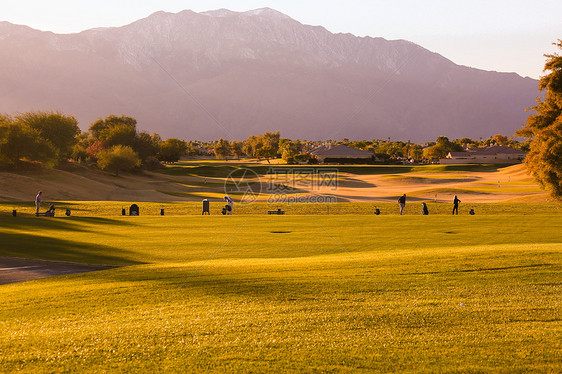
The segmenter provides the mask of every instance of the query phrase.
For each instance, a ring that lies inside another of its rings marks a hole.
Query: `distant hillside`
[[[0,21],[0,112],[12,112],[36,109],[54,109],[78,116],[83,130],[95,119],[113,113],[137,117],[140,129],[160,132],[163,136],[190,139],[245,138],[249,135],[279,129],[284,137],[307,139],[355,139],[390,138],[416,141],[433,140],[440,135],[452,137],[487,137],[496,133],[511,134],[526,121],[524,109],[533,105],[537,93],[537,81],[514,74],[490,72],[459,66],[441,56],[409,42],[331,33],[321,27],[306,26],[270,8],[241,13],[223,10],[201,13],[186,11],[175,14],[159,12],[124,27],[87,30],[78,34],[58,35]]]

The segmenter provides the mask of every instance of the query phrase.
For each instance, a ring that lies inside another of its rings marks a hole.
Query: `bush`
[[[294,157],[297,162],[308,162],[311,158],[310,154],[298,154]]]
[[[115,176],[119,176],[119,171],[131,170],[141,165],[141,161],[137,153],[129,146],[116,145],[109,150],[104,150],[98,153],[98,167],[103,170],[107,170],[115,172]]]
[[[148,157],[142,164],[143,168],[147,170],[154,170],[166,168],[165,167],[156,157]]]

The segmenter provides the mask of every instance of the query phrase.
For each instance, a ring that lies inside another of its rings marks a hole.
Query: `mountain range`
[[[243,139],[252,134],[279,130],[282,137],[316,140],[339,139],[393,139],[427,141],[442,135],[450,137],[487,137],[498,133],[510,135],[522,125],[528,115],[525,111],[539,94],[536,80],[511,73],[490,72],[458,65],[442,56],[408,41],[356,36],[349,34],[334,34],[322,27],[305,25],[277,11],[267,8],[241,13],[224,10],[197,13],[188,10],[177,13],[158,12],[124,27],[92,29],[74,34],[56,34],[0,21],[0,113],[12,113],[33,110],[57,110],[77,116],[82,129],[87,129],[90,123],[109,114],[125,114],[136,118],[140,129],[186,140]]]

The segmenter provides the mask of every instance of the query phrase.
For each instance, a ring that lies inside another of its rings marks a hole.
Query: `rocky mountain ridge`
[[[93,120],[111,113],[133,115],[143,130],[160,132],[163,136],[190,139],[244,138],[251,134],[279,129],[284,137],[313,139],[364,138],[397,138],[414,141],[431,140],[440,135],[480,137],[497,133],[512,134],[526,120],[525,108],[532,106],[537,93],[537,81],[516,74],[489,72],[457,65],[445,58],[410,42],[331,33],[323,27],[304,25],[275,10],[266,8],[243,13],[221,10],[199,13],[187,10],[176,14],[159,12],[124,27],[93,29],[75,34],[56,34],[0,21],[0,80],[0,112],[53,109],[76,115],[85,130]]]

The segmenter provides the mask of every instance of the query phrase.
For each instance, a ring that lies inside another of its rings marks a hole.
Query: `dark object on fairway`
[[[165,214],[165,212],[163,208],[161,208],[160,213],[161,216],[164,216]]]
[[[374,214],[378,216],[378,215],[382,214],[381,213],[380,209],[376,208]]]
[[[422,205],[422,215],[429,215],[429,212],[427,206],[425,202],[423,202]]]
[[[139,216],[139,209],[138,205],[134,204],[133,203],[130,207],[129,211],[129,215],[132,216]]]
[[[206,215],[204,214],[210,215],[210,204],[208,200],[206,199],[205,198],[202,202],[202,215]]]
[[[274,211],[268,211],[268,215],[284,215],[285,213],[285,211],[282,211],[280,208]]]
[[[406,201],[406,194],[405,194],[398,199],[398,203],[400,208],[400,215],[402,215],[405,207]]]
[[[126,214],[126,209],[124,208],[122,208],[122,216],[125,216]]]
[[[221,211],[222,215],[227,215],[232,211],[232,207],[229,205],[225,205],[222,209]]]
[[[475,210],[473,209],[472,208],[469,212],[470,215],[475,215]]]
[[[71,212],[70,209],[66,209],[65,214],[67,216],[71,216]]]
[[[17,210],[14,209],[12,212],[12,216],[15,217],[17,216]]]
[[[55,215],[55,206],[53,205],[51,205],[48,210],[44,213],[36,213],[36,216],[41,217],[54,217]]]
[[[455,194],[453,203],[454,205],[452,213],[454,215],[458,215],[459,202],[460,204],[461,202],[457,195],[456,196]]]

